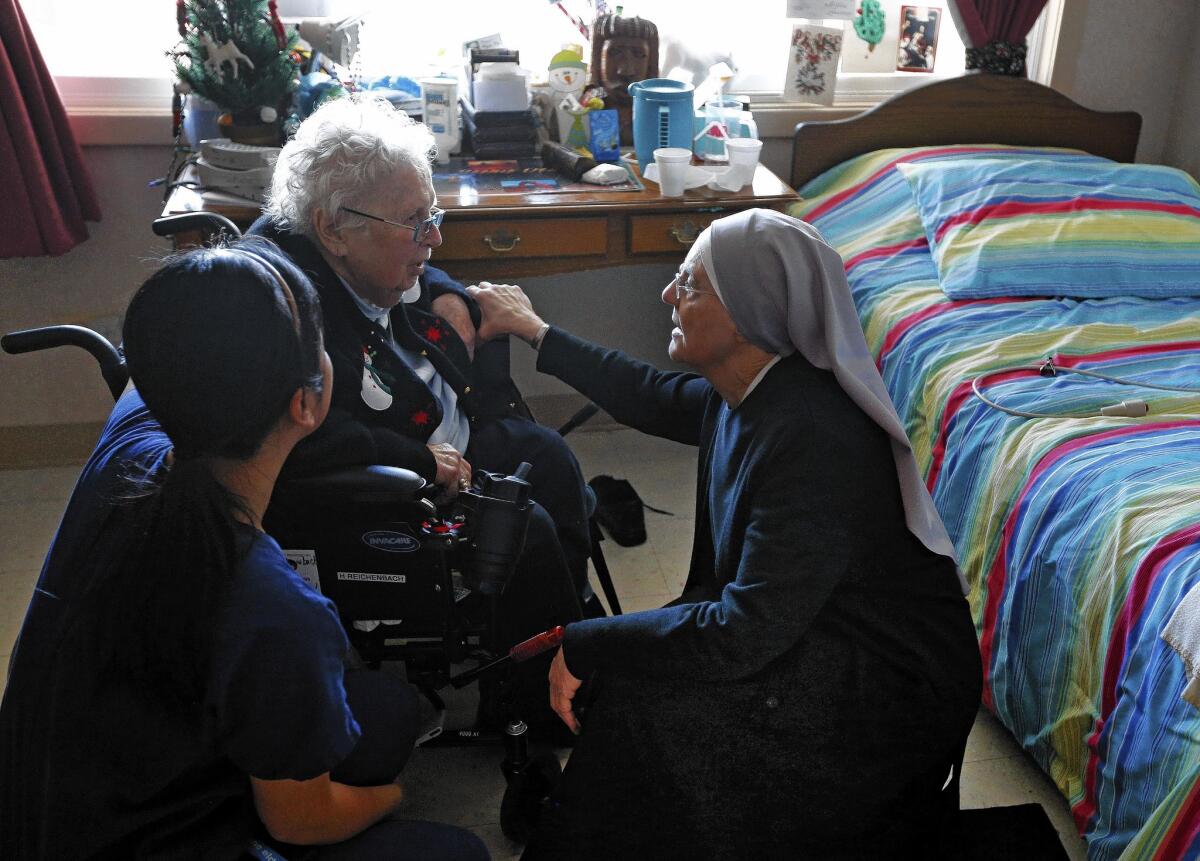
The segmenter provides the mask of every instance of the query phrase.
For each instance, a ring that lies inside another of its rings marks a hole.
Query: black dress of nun
[[[534,859],[774,859],[927,857],[945,806],[942,789],[961,754],[979,703],[981,672],[975,633],[948,538],[917,472],[907,440],[867,350],[837,254],[808,225],[778,213],[756,209],[716,221],[696,244],[689,261],[704,266],[740,333],[779,358],[733,410],[700,375],[665,373],[552,328],[542,343],[537,366],[571,384],[630,427],[700,447],[692,562],[684,594],[666,608],[569,624],[562,652],[572,674],[591,683],[594,692],[559,792],[523,857]]]

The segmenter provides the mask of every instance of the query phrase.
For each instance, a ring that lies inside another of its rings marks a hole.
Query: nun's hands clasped
[[[482,281],[478,286],[467,287],[468,294],[478,303],[483,317],[478,332],[480,342],[508,334],[514,335],[527,341],[532,341],[545,322],[535,313],[529,299],[520,287],[512,285],[497,285]]]

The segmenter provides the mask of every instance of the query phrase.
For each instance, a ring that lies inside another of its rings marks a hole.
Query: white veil
[[[786,356],[798,351],[814,366],[831,371],[848,396],[889,435],[909,530],[931,551],[956,560],[955,550],[919,471],[905,431],[867,347],[840,256],[822,238],[816,229],[799,220],[772,210],[751,209],[714,221],[697,241],[693,254],[699,256],[718,294],[738,330],[747,340],[769,353]]]

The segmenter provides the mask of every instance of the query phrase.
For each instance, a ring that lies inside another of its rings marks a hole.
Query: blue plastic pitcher
[[[653,160],[654,149],[665,147],[692,149],[693,137],[692,133],[694,88],[692,84],[664,78],[653,78],[630,84],[628,89],[633,99],[632,124],[635,151],[639,166],[643,171]]]

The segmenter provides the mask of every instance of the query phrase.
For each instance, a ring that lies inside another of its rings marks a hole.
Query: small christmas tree
[[[873,51],[878,43],[882,40],[885,30],[885,15],[878,0],[864,0],[858,10],[858,16],[852,22],[856,34],[864,41],[868,43],[869,51]]]
[[[235,123],[272,122],[285,112],[297,76],[297,65],[291,54],[298,38],[295,33],[287,34],[277,14],[275,0],[177,0],[177,19],[182,42],[171,55],[182,90],[192,92],[231,112]]]

